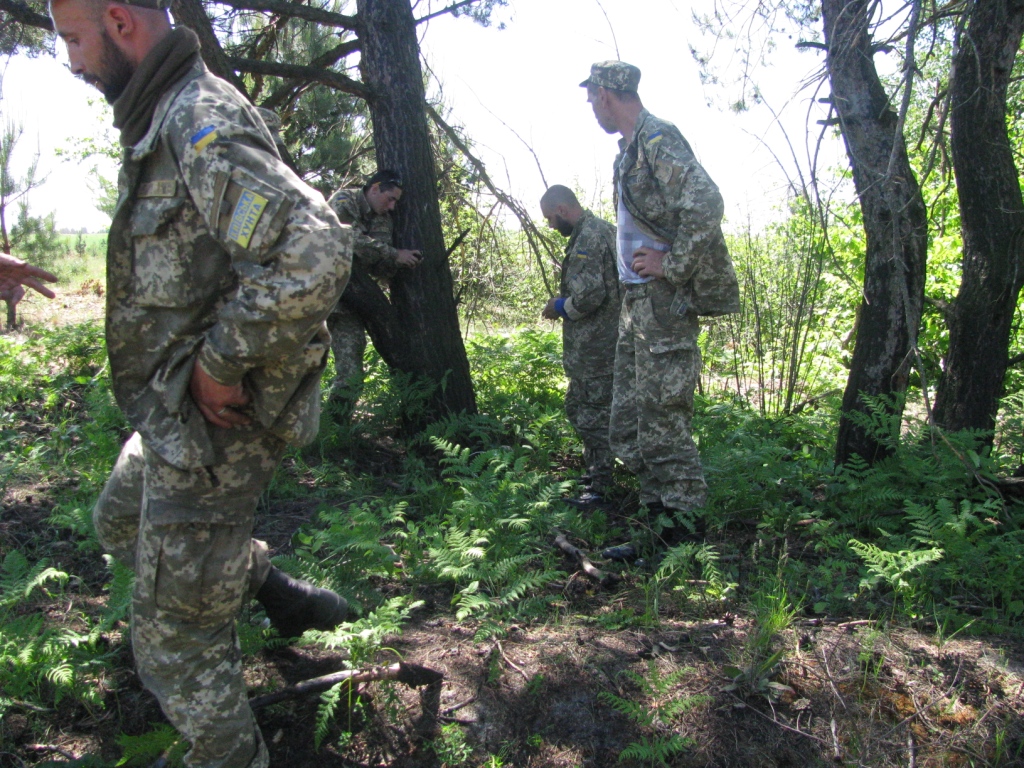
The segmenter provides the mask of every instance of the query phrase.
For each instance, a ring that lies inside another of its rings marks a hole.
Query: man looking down
[[[209,73],[200,56],[198,39],[188,28],[172,28],[162,0],[50,0],[56,32],[66,44],[72,73],[97,87],[111,103],[124,152],[119,179],[119,197],[108,240],[106,336],[114,395],[136,432],[125,445],[93,512],[100,543],[137,573],[132,606],[132,644],[139,676],[191,747],[184,760],[189,768],[264,768],[269,757],[247,701],[235,620],[251,595],[262,602],[273,625],[289,637],[310,628],[331,629],[344,619],[347,605],[337,594],[293,579],[270,565],[266,545],[251,539],[255,507],[286,447],[311,441],[318,426],[321,374],[329,341],[324,322],[349,276],[351,238],[322,198],[282,163],[272,135],[257,112],[235,88]]]
[[[541,210],[550,227],[569,238],[562,263],[559,296],[549,300],[541,313],[544,318],[563,320],[563,367],[570,381],[565,400],[566,415],[583,442],[586,486],[583,494],[572,502],[583,508],[599,503],[612,484],[613,455],[609,446],[609,425],[617,329],[622,297],[616,264],[615,227],[582,207],[576,196],[567,186],[555,185],[547,190],[540,200]]]

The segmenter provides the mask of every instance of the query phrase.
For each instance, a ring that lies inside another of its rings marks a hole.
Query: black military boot
[[[256,600],[262,604],[271,624],[282,637],[298,637],[309,628],[324,631],[333,629],[346,619],[348,611],[347,601],[332,590],[315,587],[307,581],[295,579],[273,565],[267,579],[256,595]]]

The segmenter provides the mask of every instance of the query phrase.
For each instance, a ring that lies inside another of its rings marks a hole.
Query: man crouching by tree
[[[327,201],[342,223],[351,225],[353,233],[353,275],[367,274],[385,281],[393,277],[399,268],[413,269],[421,262],[420,250],[399,249],[393,246],[393,226],[392,215],[404,192],[400,176],[393,170],[378,170],[362,187],[340,189]],[[344,418],[350,416],[360,396],[364,380],[363,359],[367,343],[365,322],[347,302],[345,294],[328,319],[336,373],[331,392],[331,399],[344,405]]]
[[[625,291],[617,344],[611,424],[611,449],[640,480],[641,498],[665,544],[671,545],[702,526],[707,492],[700,457],[691,433],[695,389],[701,369],[698,315],[717,315],[739,311],[738,284],[721,228],[724,206],[719,190],[695,157],[689,145],[676,126],[647,112],[637,92],[641,70],[620,60],[593,64],[589,78],[582,82],[599,126],[609,134],[620,133],[620,151],[614,165],[614,190],[617,212],[618,269]],[[634,544],[605,549],[604,556],[623,560],[638,554]]]
[[[542,313],[544,318],[563,320],[563,367],[570,381],[564,404],[567,416],[583,443],[586,469],[584,493],[570,502],[583,509],[599,503],[612,485],[613,456],[609,444],[609,432],[615,352],[622,295],[616,263],[615,227],[582,207],[574,193],[566,186],[556,185],[547,190],[540,200],[541,210],[550,227],[569,238],[561,268],[560,295],[549,300]]]
[[[281,162],[273,137],[255,109],[232,86],[209,73],[201,59],[198,38],[188,28],[172,28],[162,0],[50,0],[56,31],[67,46],[71,71],[100,90],[111,104],[124,153],[108,247],[106,337],[114,395],[136,433],[127,441],[93,512],[100,544],[137,573],[132,606],[132,643],[139,676],[175,727],[192,743],[184,763],[192,768],[264,768],[269,756],[247,701],[235,619],[250,596],[261,601],[271,622],[283,636],[294,636],[310,628],[329,630],[344,620],[348,605],[335,593],[291,578],[270,564],[266,544],[251,539],[255,508],[287,446],[310,442],[318,427],[321,376],[329,342],[324,322],[349,278],[351,237],[324,200]]]

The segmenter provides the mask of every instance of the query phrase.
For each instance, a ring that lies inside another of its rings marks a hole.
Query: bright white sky
[[[507,28],[483,28],[466,19],[439,17],[422,30],[424,58],[444,87],[444,99],[453,109],[452,119],[466,127],[493,179],[534,209],[544,188],[535,160],[515,133],[533,147],[549,184],[562,183],[587,191],[587,204],[608,194],[617,137],[605,134],[597,125],[579,83],[588,76],[591,62],[617,58],[609,24],[595,0],[511,0],[509,8],[497,11]],[[763,106],[740,116],[706,103],[709,97],[729,100],[701,85],[689,48],[704,46],[691,21],[691,10],[710,9],[712,0],[698,0],[692,6],[680,0],[601,0],[615,31],[621,58],[641,68],[640,94],[649,110],[676,123],[724,194],[731,223],[762,222],[784,196],[786,184],[772,153],[792,167],[791,154],[779,125],[783,125],[801,158],[805,157],[805,127],[812,94],[800,91],[800,83],[820,66],[820,53],[795,51],[789,41],[775,53],[776,67],[758,78],[767,103],[782,117],[778,124]],[[3,112],[24,124],[19,161],[26,164],[38,143],[41,171],[48,174],[48,183],[31,195],[33,213],[56,212],[58,227],[104,229],[110,222],[93,207],[88,170],[97,163],[110,180],[117,174],[114,163],[93,160],[83,165],[56,157],[59,150],[72,150],[77,140],[109,132],[110,112],[97,92],[68,73],[61,44],[58,58],[14,58],[3,75]],[[831,142],[820,165],[843,163],[838,142]],[[813,106],[813,120],[821,117],[820,110]]]

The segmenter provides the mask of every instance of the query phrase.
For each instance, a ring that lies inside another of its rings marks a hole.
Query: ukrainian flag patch
[[[576,252],[577,257],[582,258],[587,258],[589,255],[588,251],[580,249]]]
[[[237,243],[244,248],[248,248],[253,233],[259,221],[267,206],[268,200],[255,192],[243,187],[241,195],[235,207],[228,229],[227,238]]]
[[[191,137],[190,141],[197,153],[202,151],[211,143],[218,138],[218,136],[215,126],[211,125],[202,129]]]
[[[662,131],[659,130],[651,134],[646,142],[648,146],[652,145],[660,141],[663,137]]]

